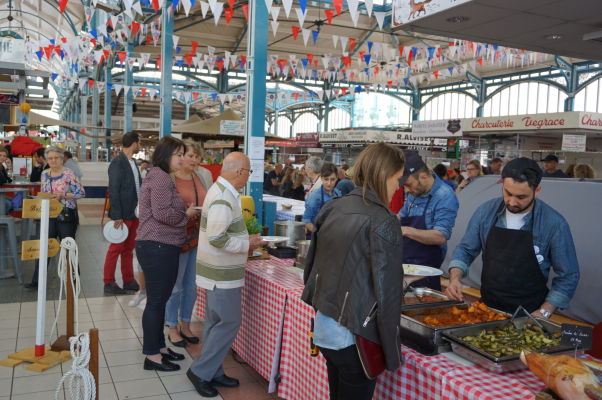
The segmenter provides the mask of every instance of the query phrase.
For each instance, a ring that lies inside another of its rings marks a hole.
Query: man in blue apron
[[[481,297],[488,306],[512,313],[520,305],[535,316],[547,318],[558,308],[567,308],[579,281],[579,268],[572,236],[567,222],[559,213],[542,201],[536,198],[541,190],[540,184],[543,172],[535,161],[525,158],[517,158],[508,163],[502,171],[503,187],[503,197],[487,201],[476,210],[470,221],[463,239],[454,251],[449,267],[450,283],[445,294],[455,299],[462,299],[462,287],[460,280],[479,253],[483,252],[483,267],[481,279]],[[551,268],[555,274],[549,288],[547,284]]]
[[[417,153],[413,152],[405,152],[406,160],[404,174],[400,181],[400,185],[403,185],[407,195],[403,207],[399,213],[403,238],[403,263],[421,265],[439,269],[445,257],[447,247],[446,243],[450,236],[455,223],[458,207],[458,201],[455,192],[437,176],[431,172]],[[414,282],[411,286],[420,287],[427,287],[441,291],[440,276],[430,276]]]

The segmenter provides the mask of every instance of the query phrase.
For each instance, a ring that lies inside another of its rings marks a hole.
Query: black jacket
[[[138,198],[136,190],[134,175],[131,166],[127,157],[124,153],[120,153],[116,158],[112,160],[108,168],[109,182],[109,187],[108,185],[110,206],[108,216],[113,220],[132,220],[136,218],[135,213],[135,209],[138,203]],[[136,168],[140,185],[142,184],[142,179],[138,168]]]
[[[365,201],[362,197],[362,188],[358,187],[346,196],[332,200],[325,204],[317,217],[304,273],[305,288],[301,299],[324,314],[334,319],[354,333],[383,346],[387,369],[394,370],[401,365],[401,350],[399,338],[399,328],[403,286],[402,239],[399,221],[378,198],[374,192],[367,191]],[[364,323],[373,309],[377,310],[365,327]]]

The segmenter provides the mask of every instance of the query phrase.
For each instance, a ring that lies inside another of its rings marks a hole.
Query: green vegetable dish
[[[517,355],[523,350],[528,350],[533,352],[540,351],[545,348],[554,347],[560,345],[560,333],[556,333],[549,335],[542,331],[542,329],[534,325],[527,326],[523,329],[519,329],[512,325],[502,328],[488,329],[481,331],[477,336],[467,336],[460,339],[473,346],[497,358],[506,356]]]
[[[257,234],[261,234],[262,232],[262,226],[260,225],[255,217],[251,217],[253,218],[245,219],[245,221],[246,227],[249,235]]]

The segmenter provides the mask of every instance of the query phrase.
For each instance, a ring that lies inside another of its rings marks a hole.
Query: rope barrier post
[[[69,254],[67,251],[66,258],[67,259],[66,266],[66,301],[67,305],[66,322],[66,334],[68,338],[69,338],[75,335],[74,324],[74,306],[73,285],[71,265],[69,261]]]
[[[35,357],[41,357],[45,355],[45,341],[44,337],[45,317],[46,300],[47,272],[48,242],[50,203],[48,199],[41,199],[40,234],[39,259],[38,284],[37,309],[36,336],[34,351]]]
[[[97,328],[89,329],[90,345],[90,359],[88,367],[92,375],[93,375],[96,387],[96,400],[99,400],[99,332]]]

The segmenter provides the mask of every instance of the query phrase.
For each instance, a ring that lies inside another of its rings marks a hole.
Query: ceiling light
[[[454,16],[456,17],[451,17],[446,19],[447,22],[452,23],[461,23],[469,20],[471,18],[464,16]]]
[[[552,34],[545,36],[545,39],[550,40],[559,40],[563,38],[563,36],[559,34]]]

